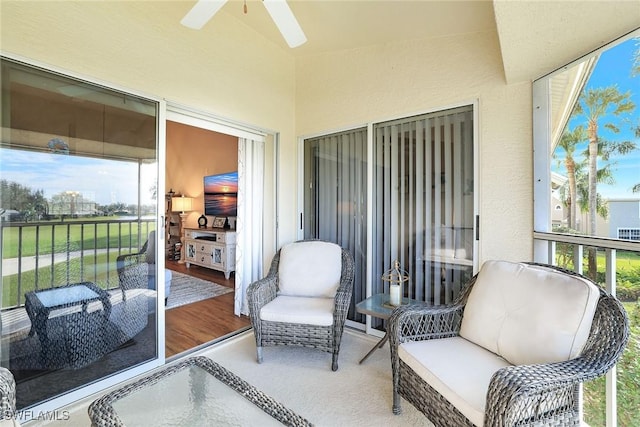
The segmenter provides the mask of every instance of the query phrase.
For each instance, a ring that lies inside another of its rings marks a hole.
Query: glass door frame
[[[479,149],[480,145],[479,130],[479,99],[473,99],[431,109],[425,110],[400,116],[393,116],[386,119],[324,132],[319,132],[298,137],[298,212],[300,220],[297,235],[298,239],[302,239],[304,235],[304,192],[305,188],[304,175],[305,154],[304,145],[305,140],[364,127],[367,127],[367,181],[366,185],[367,197],[366,227],[367,231],[366,250],[366,260],[372,259],[374,252],[372,237],[374,233],[373,190],[375,160],[374,155],[374,125],[378,123],[447,110],[471,105],[473,110],[473,192],[473,216],[474,220],[473,227],[473,274],[478,272],[480,255],[479,234],[479,207],[480,203],[479,168]],[[347,319],[346,324],[351,327],[362,330],[371,335],[382,337],[384,332],[372,326],[372,317],[367,314],[365,325]],[[366,297],[372,296],[373,270],[372,263],[367,262],[366,269]]]
[[[27,422],[44,413],[53,413],[61,408],[142,374],[165,364],[164,315],[164,287],[159,286],[156,301],[156,353],[157,357],[102,378],[93,382],[39,403],[26,409],[20,418],[20,422]],[[105,82],[90,76],[84,75],[17,55],[2,52],[3,58],[41,69],[52,74],[57,74],[111,90],[121,92],[153,102],[157,104],[156,135],[156,162],[157,190],[158,194],[164,194],[165,170],[164,172],[166,134],[165,130],[166,102],[160,97],[114,84]],[[157,283],[164,283],[164,259],[156,254],[156,259],[160,260],[156,265],[156,273]],[[155,215],[156,227],[164,227],[160,217],[164,214],[164,204],[157,202]]]

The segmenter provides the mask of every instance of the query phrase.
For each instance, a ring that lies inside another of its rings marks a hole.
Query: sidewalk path
[[[18,274],[19,258],[2,259],[2,277],[11,275]],[[23,257],[22,256],[21,267],[22,272],[34,270],[36,267],[36,255]],[[52,262],[52,258],[51,254],[38,255],[38,268],[50,266]],[[67,259],[67,253],[56,253],[53,258],[53,262],[56,263],[65,262]],[[91,249],[84,251],[85,256],[88,256],[96,254],[103,254],[108,251],[105,249],[99,249],[95,251]],[[72,259],[81,258],[83,251],[73,251],[68,254],[69,258]],[[109,250],[112,252],[118,253],[119,249],[118,248]]]

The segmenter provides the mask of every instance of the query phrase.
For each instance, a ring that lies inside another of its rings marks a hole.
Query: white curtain
[[[246,297],[247,287],[254,281],[262,278],[263,241],[263,216],[264,172],[265,144],[261,141],[256,141],[244,138],[239,138],[238,151],[238,173],[239,177],[238,190],[237,222],[236,227],[237,234],[236,255],[235,292],[234,313],[238,316],[242,314],[249,315]]]

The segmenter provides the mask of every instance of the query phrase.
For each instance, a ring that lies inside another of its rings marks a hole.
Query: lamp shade
[[[172,197],[172,212],[180,212],[184,213],[184,212],[192,210],[192,197],[187,197],[182,196],[180,197]]]

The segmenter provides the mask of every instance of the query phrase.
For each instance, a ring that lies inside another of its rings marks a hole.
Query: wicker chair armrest
[[[440,306],[436,307],[418,304],[411,305],[401,306],[394,309],[390,318],[388,327],[390,341],[392,346],[396,346],[407,341],[415,341],[440,338],[444,338],[458,335],[462,317],[463,305]]]
[[[398,307],[393,310],[388,322],[387,330],[390,346],[391,363],[393,382],[393,401],[394,413],[400,413],[400,397],[398,391],[400,376],[399,345],[408,341],[418,341],[456,336],[460,328],[464,304],[458,304],[436,307],[416,304]]]
[[[251,315],[253,316],[253,311],[257,314],[262,307],[263,306],[277,297],[277,276],[267,276],[250,284],[247,290],[247,299]]]
[[[510,426],[526,420],[530,422],[552,419],[560,413],[570,410],[575,403],[575,387],[581,382],[592,379],[600,375],[600,369],[594,368],[585,357],[579,357],[568,361],[545,364],[511,366],[498,370],[491,379],[487,393],[485,417],[485,425]]]
[[[0,367],[0,420],[7,419],[11,419],[15,417],[16,405],[16,384],[13,375],[8,368]]]
[[[122,274],[123,271],[128,267],[142,263],[146,263],[146,257],[145,253],[141,252],[139,253],[135,253],[120,255],[117,257],[116,262],[117,270],[118,274]]]
[[[353,259],[350,253],[344,249],[342,249],[342,262],[340,283],[334,298],[335,303],[334,306],[334,324],[339,325],[337,324],[343,325],[347,316],[351,302],[353,292],[354,278],[354,266]]]
[[[334,298],[336,307],[346,307],[347,311],[352,298],[353,288],[348,286],[345,287],[341,286],[337,291]]]

